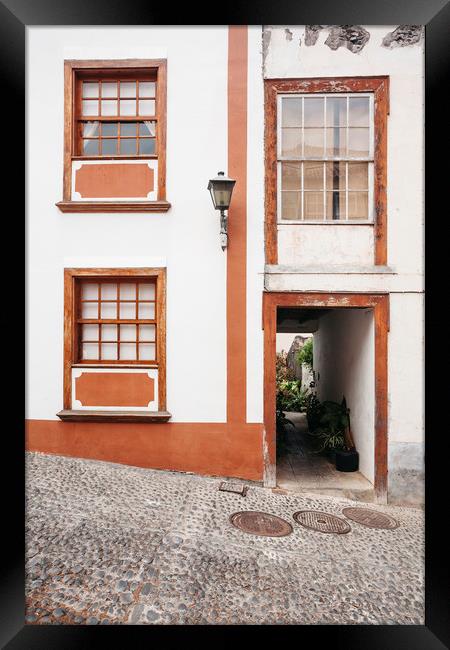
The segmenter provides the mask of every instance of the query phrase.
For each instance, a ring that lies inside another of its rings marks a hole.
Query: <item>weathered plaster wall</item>
[[[422,294],[395,294],[390,296],[390,325],[388,353],[389,357],[388,393],[389,399],[388,422],[389,449],[388,466],[388,488],[389,500],[401,503],[407,502],[413,504],[424,502],[424,354],[424,302]]]
[[[374,330],[373,310],[369,309],[336,309],[319,319],[319,329],[314,335],[314,367],[316,379],[317,395],[320,400],[332,400],[340,403],[344,395],[350,410],[351,428],[360,461],[360,471],[372,484],[374,480]]]
[[[388,463],[389,467],[388,482],[388,498],[390,503],[394,503],[414,505],[423,505],[425,500],[424,444],[422,443],[398,442],[391,442],[389,446]]]
[[[390,114],[388,120],[388,175],[387,179],[388,225],[388,262],[398,273],[410,275],[423,272],[423,216],[424,46],[423,30],[417,26],[299,26],[265,26],[263,30],[264,78],[281,78],[390,75]],[[279,232],[279,264],[314,265],[320,255],[322,264],[373,264],[372,226],[361,227],[361,232],[355,234],[355,226],[335,226],[313,227],[282,225]]]
[[[278,240],[279,264],[292,265],[299,264],[306,265],[331,264],[344,260],[347,264],[368,265],[373,261],[373,226],[340,226],[326,225],[322,226],[312,225],[278,224]]]
[[[333,265],[321,265],[315,264],[314,266],[286,265],[266,265],[265,288],[272,291],[289,291],[370,292],[397,293],[402,294],[410,292],[416,294],[424,291],[424,277],[419,274],[407,274],[401,275],[388,268],[356,266],[346,267],[337,264]],[[380,272],[374,272],[376,268]]]

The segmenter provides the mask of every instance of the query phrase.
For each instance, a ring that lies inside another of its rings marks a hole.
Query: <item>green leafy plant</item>
[[[299,412],[305,410],[304,401],[308,390],[301,388],[301,381],[297,380],[294,372],[287,364],[287,355],[284,351],[277,354],[276,361],[276,413],[277,427],[283,428],[288,424],[294,426],[292,422],[284,415],[284,411]]]
[[[277,403],[281,411],[302,412],[306,409],[305,400],[308,392],[306,388],[302,388],[300,380],[283,380],[277,386]]]
[[[320,417],[319,426],[324,426],[334,432],[343,431],[348,424],[348,409],[342,404],[332,401],[324,401],[322,404],[322,412]]]
[[[345,435],[345,431],[348,426],[349,418],[349,413],[344,400],[341,404],[331,401],[323,401],[319,406],[315,403],[315,415],[314,426],[310,428],[310,433],[313,437],[316,444],[316,452],[319,453],[324,451],[337,450],[343,450],[346,446]]]
[[[309,338],[305,343],[301,349],[297,353],[297,359],[299,363],[305,365],[312,371],[313,365],[313,338]]]
[[[276,354],[276,380],[277,386],[283,381],[291,380],[295,380],[295,373],[292,369],[288,367],[287,362],[287,353],[283,351]]]
[[[315,453],[320,453],[328,451],[333,451],[340,450],[344,448],[344,438],[343,434],[339,433],[333,433],[326,429],[321,431],[317,429],[314,434],[316,445]]]
[[[277,388],[276,399],[276,426],[277,432],[282,432],[286,431],[287,426],[295,427],[294,423],[289,419],[286,416],[284,412],[286,409],[285,395]]]
[[[322,413],[322,406],[315,393],[312,392],[305,396],[305,405],[306,415],[308,426],[310,432],[314,431],[318,424]]]

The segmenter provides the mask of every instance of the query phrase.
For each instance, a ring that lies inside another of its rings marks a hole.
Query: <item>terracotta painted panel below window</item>
[[[126,164],[122,163],[112,164],[99,164],[82,165],[80,169],[75,171],[75,190],[84,198],[147,198],[148,194],[154,190],[154,171],[146,163]]]
[[[139,373],[85,372],[75,379],[75,398],[84,406],[106,406],[145,407],[155,399],[154,380],[145,373]]]

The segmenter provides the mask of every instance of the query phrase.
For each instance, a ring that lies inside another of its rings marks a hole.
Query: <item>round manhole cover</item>
[[[384,529],[396,529],[400,524],[392,517],[383,513],[374,510],[363,508],[353,507],[343,508],[342,512],[346,517],[358,523],[371,528]]]
[[[280,537],[288,535],[293,532],[293,528],[288,522],[281,518],[267,513],[256,511],[243,511],[235,513],[230,516],[230,520],[233,526],[247,533],[263,536]]]
[[[307,528],[325,533],[329,533],[342,534],[350,532],[351,528],[349,524],[342,518],[326,513],[318,511],[305,510],[296,512],[293,516],[296,522]]]

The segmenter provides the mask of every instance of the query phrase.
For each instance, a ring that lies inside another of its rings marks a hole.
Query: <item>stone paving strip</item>
[[[368,507],[392,515],[400,524],[395,530],[371,529],[348,519],[352,531],[346,534],[326,534],[302,527],[292,517],[296,511],[313,509],[343,517],[341,509],[362,504],[343,498],[272,491],[246,481],[246,496],[218,490],[222,479],[27,452],[26,473],[26,623],[37,624],[424,624],[424,518],[422,509],[372,505]],[[263,537],[244,533],[230,524],[230,514],[244,510],[262,511],[281,517],[292,525],[293,533],[284,537]]]

